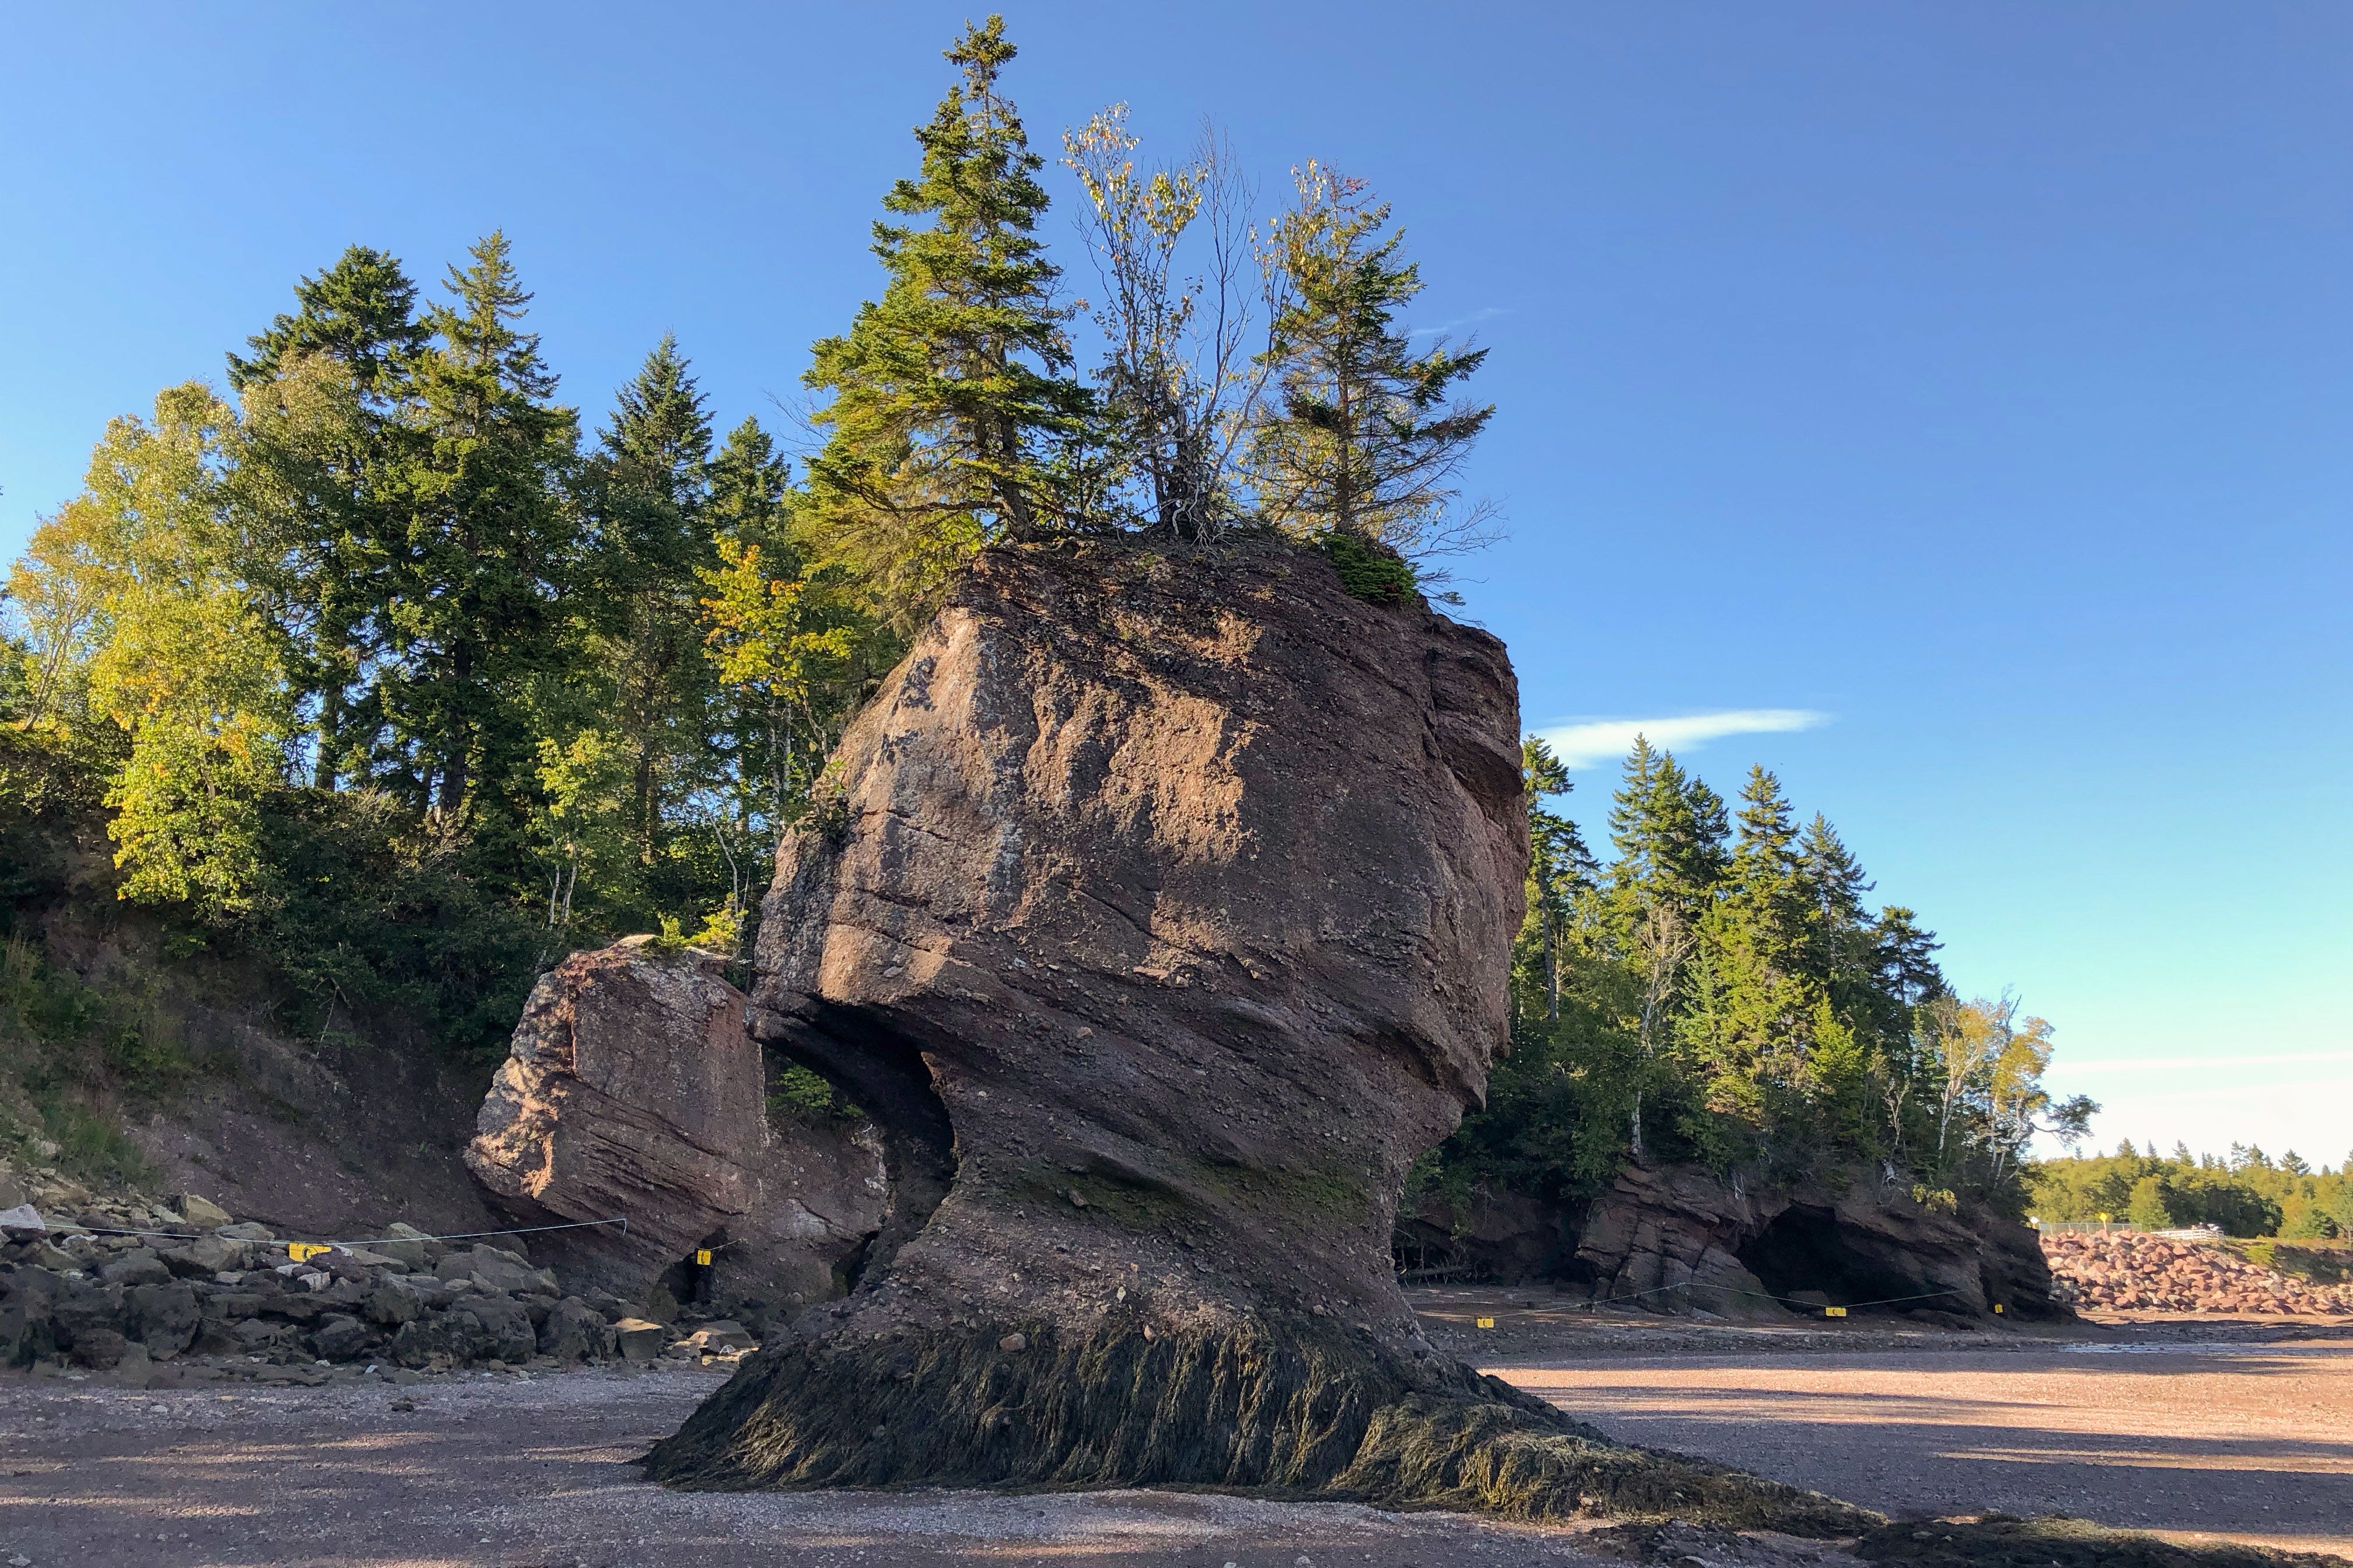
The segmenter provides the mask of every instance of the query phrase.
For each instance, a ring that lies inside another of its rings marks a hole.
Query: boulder
[[[1787,1501],[1784,1527],[1853,1512],[1753,1479],[1637,1454],[1430,1349],[1395,1283],[1388,1242],[1408,1165],[1453,1129],[1506,1037],[1508,955],[1521,919],[1526,847],[1514,679],[1499,641],[1410,603],[1377,605],[1349,596],[1320,552],[1240,536],[1208,547],[1118,538],[984,552],[835,751],[833,793],[784,841],[760,928],[753,1027],[876,1119],[891,1164],[891,1210],[850,1298],[798,1318],[647,1458],[655,1479],[696,1487],[1205,1484],[1555,1514],[1683,1495],[1703,1514],[1730,1494]]]
[[[560,1300],[549,1311],[539,1331],[539,1353],[562,1361],[603,1360],[615,1354],[615,1333],[604,1316],[575,1296]]]
[[[233,1216],[216,1204],[194,1194],[183,1194],[180,1199],[180,1212],[186,1223],[196,1226],[216,1227],[233,1223]]]
[[[447,1253],[447,1246],[405,1222],[395,1222],[386,1228],[386,1236],[375,1241],[372,1249],[404,1264],[412,1269],[434,1267]]]
[[[536,1353],[538,1340],[524,1306],[508,1297],[481,1293],[470,1293],[451,1301],[446,1309],[403,1324],[391,1341],[390,1354],[401,1365],[418,1368],[438,1361],[459,1365],[492,1359],[518,1364]]]
[[[637,1295],[703,1247],[717,1258],[705,1286],[715,1300],[830,1296],[834,1268],[881,1222],[880,1152],[859,1152],[848,1137],[769,1124],[766,1057],[744,1028],[745,997],[723,978],[722,959],[698,951],[671,952],[642,936],[569,959],[538,982],[483,1108],[465,1161],[495,1205],[527,1226],[624,1220],[627,1224],[543,1233],[533,1244],[574,1285]]]
[[[628,1361],[634,1363],[649,1363],[658,1357],[669,1341],[669,1332],[662,1325],[642,1318],[624,1317],[611,1325],[619,1353]]]
[[[554,1272],[532,1268],[527,1261],[512,1252],[479,1244],[467,1251],[448,1253],[434,1269],[435,1276],[445,1281],[470,1279],[484,1290],[516,1294],[536,1289],[553,1293],[558,1289]]]
[[[183,1280],[164,1284],[143,1284],[129,1290],[126,1299],[127,1319],[131,1333],[157,1359],[170,1358],[187,1349],[196,1336],[201,1316],[195,1288]]]
[[[100,1277],[106,1284],[126,1287],[163,1284],[172,1278],[171,1271],[155,1252],[142,1247],[124,1255],[100,1268]]]

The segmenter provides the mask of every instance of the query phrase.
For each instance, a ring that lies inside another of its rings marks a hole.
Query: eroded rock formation
[[[1627,1451],[1426,1346],[1391,1275],[1390,1226],[1407,1165],[1475,1103],[1505,1032],[1508,948],[1520,920],[1525,851],[1514,679],[1498,641],[1424,609],[1351,599],[1319,554],[1272,542],[1184,553],[1110,541],[984,554],[836,752],[839,795],[784,845],[761,928],[754,1030],[832,1079],[884,1129],[893,1205],[860,1289],[768,1347],[648,1460],[657,1479],[704,1487],[1189,1482],[1555,1511],[1683,1502],[1725,1516],[1852,1524],[1852,1510],[1731,1473]]]
[[[1984,1319],[2000,1304],[2005,1314],[2027,1319],[2063,1314],[2032,1231],[2012,1221],[1915,1199],[1908,1178],[1894,1181],[1861,1172],[1836,1171],[1799,1183],[1746,1190],[1698,1166],[1636,1166],[1625,1170],[1590,1207],[1578,1228],[1571,1273],[1584,1278],[1592,1297],[1672,1314],[1698,1310],[1726,1317],[1778,1317],[1830,1304],[1927,1317]]]
[[[628,1226],[554,1231],[533,1237],[533,1255],[559,1265],[569,1280],[634,1299],[700,1248],[713,1249],[710,1279],[682,1279],[723,1304],[756,1301],[798,1304],[836,1295],[835,1268],[858,1251],[881,1223],[884,1192],[878,1150],[845,1133],[770,1125],[764,1050],[745,1030],[746,1001],[712,954],[663,952],[646,938],[632,938],[604,950],[574,955],[539,981],[483,1107],[465,1163],[496,1205],[526,1226],[627,1218]]]

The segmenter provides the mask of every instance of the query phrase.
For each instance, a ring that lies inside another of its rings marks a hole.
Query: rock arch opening
[[[786,1058],[817,1073],[871,1121],[881,1137],[888,1191],[882,1226],[835,1267],[836,1283],[847,1294],[868,1273],[887,1265],[899,1247],[921,1232],[954,1184],[956,1168],[955,1132],[948,1112],[934,1085],[921,1042],[881,1009],[818,1004],[789,1017],[754,1018],[769,1047]]]
[[[1940,1305],[1935,1300],[1896,1300],[1934,1289],[1888,1258],[1855,1244],[1831,1209],[1793,1204],[1736,1253],[1740,1262],[1784,1303],[1820,1295],[1825,1304],[1850,1307],[1874,1315],[1898,1313],[1916,1308]]]

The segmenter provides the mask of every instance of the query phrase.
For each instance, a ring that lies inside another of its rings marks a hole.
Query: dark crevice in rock
[[[1735,1254],[1761,1282],[1767,1292],[1787,1300],[1801,1292],[1820,1294],[1831,1304],[1862,1307],[1889,1314],[1922,1306],[1935,1307],[1947,1298],[1915,1300],[1940,1290],[1915,1268],[1908,1269],[1852,1244],[1850,1234],[1831,1209],[1805,1205],[1791,1205]]]
[[[818,1073],[871,1120],[881,1136],[890,1193],[882,1226],[842,1262],[843,1276],[852,1285],[889,1261],[901,1246],[921,1231],[954,1184],[956,1166],[954,1127],[934,1086],[922,1045],[881,1010],[817,1003],[789,1020],[774,1020],[770,1044],[789,1058]]]

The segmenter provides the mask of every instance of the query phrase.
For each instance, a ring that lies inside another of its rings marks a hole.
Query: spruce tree
[[[1597,868],[1574,820],[1543,808],[1542,801],[1567,794],[1573,787],[1567,768],[1545,741],[1533,735],[1524,740],[1524,776],[1530,842],[1529,920],[1536,924],[1543,959],[1547,1020],[1557,1021],[1560,1012],[1562,948],[1572,898],[1588,885]]]
[[[1803,831],[1797,848],[1799,872],[1816,918],[1825,929],[1851,929],[1866,923],[1861,898],[1873,887],[1830,820],[1818,812]]]
[[[1609,824],[1618,859],[1613,868],[1613,885],[1642,902],[1664,898],[1692,913],[1726,870],[1725,842],[1729,831],[1724,801],[1702,781],[1686,774],[1672,753],[1655,750],[1639,735],[1626,763],[1620,789],[1614,795]]]
[[[237,392],[279,374],[290,358],[320,353],[345,364],[364,395],[388,396],[430,339],[430,329],[417,318],[417,289],[396,258],[369,247],[353,245],[321,275],[301,279],[295,287],[298,312],[278,315],[269,330],[248,340],[253,357],[227,356],[229,382]]]
[[[1799,878],[1791,808],[1773,773],[1754,765],[1743,789],[1736,845],[1730,860],[1732,896],[1763,958],[1778,969],[1795,968],[1808,927],[1807,894]]]
[[[1311,163],[1300,174],[1300,204],[1274,226],[1272,258],[1285,295],[1272,318],[1267,356],[1275,395],[1256,433],[1253,458],[1261,510],[1275,524],[1308,536],[1335,532],[1411,555],[1468,543],[1483,514],[1454,515],[1455,476],[1494,409],[1456,399],[1457,386],[1482,364],[1487,350],[1452,349],[1442,341],[1418,353],[1396,313],[1422,290],[1417,265],[1401,259],[1402,233],[1386,233],[1390,208],[1372,199],[1364,184]]]
[[[712,436],[704,401],[673,338],[666,334],[616,397],[616,411],[585,476],[591,532],[580,575],[586,587],[577,613],[588,634],[586,675],[597,698],[594,717],[627,758],[630,803],[627,825],[649,897],[665,907],[676,901],[658,873],[670,833],[668,815],[702,780],[709,750],[712,682],[701,647],[700,575],[716,563],[706,511]]]
[[[556,381],[540,356],[538,336],[517,329],[532,298],[519,284],[504,235],[496,231],[471,247],[470,267],[449,271],[450,300],[430,312],[438,342],[417,362],[417,438],[405,478],[407,529],[389,574],[393,590],[387,647],[399,669],[385,689],[388,778],[447,825],[477,818],[484,839],[499,837],[491,820],[517,828],[536,784],[531,687],[535,678],[561,669],[567,655],[557,606],[578,560],[579,528],[568,489],[577,438],[576,413],[552,402]],[[493,860],[519,856],[519,843],[483,845]]]
[[[1073,451],[1086,442],[1094,410],[1091,394],[1071,374],[1071,353],[1055,290],[1059,276],[1035,230],[1049,204],[1018,110],[999,88],[1000,72],[1017,55],[998,16],[967,29],[945,56],[964,75],[915,134],[922,152],[919,175],[896,183],[883,202],[890,213],[927,224],[877,222],[873,247],[890,277],[881,299],[860,307],[848,333],[817,342],[807,384],[832,396],[815,415],[829,438],[807,468],[811,521],[834,552],[883,585],[886,595],[913,612],[926,605],[946,577],[982,545],[1084,524],[1084,498],[1075,490]]]
[[[245,416],[231,489],[258,553],[255,585],[274,603],[269,621],[311,736],[312,784],[332,790],[347,773],[361,773],[379,726],[371,675],[388,634],[385,563],[398,550],[407,529],[396,479],[412,433],[405,416],[414,369],[432,334],[416,314],[416,289],[394,257],[355,245],[322,273],[296,284],[298,310],[248,340],[253,357],[228,356],[229,380],[244,397]]]

